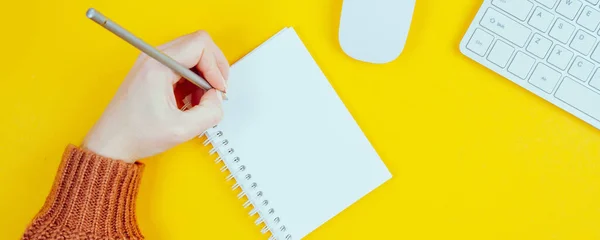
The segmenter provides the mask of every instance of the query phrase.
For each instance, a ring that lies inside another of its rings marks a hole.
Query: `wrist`
[[[120,160],[129,163],[134,163],[137,159],[134,153],[135,148],[132,144],[132,141],[128,140],[126,137],[118,135],[108,136],[100,136],[92,131],[86,138],[82,144],[82,148],[86,149],[95,153],[101,156],[108,158]]]

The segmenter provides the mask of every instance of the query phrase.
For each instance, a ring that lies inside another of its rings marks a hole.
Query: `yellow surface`
[[[0,239],[16,239],[31,218],[41,206],[49,190],[64,147],[69,143],[79,144],[107,104],[138,54],[136,50],[86,19],[84,13],[88,7],[95,7],[154,45],[198,29],[207,29],[232,63],[285,26],[293,25],[393,174],[394,178],[314,232],[308,239],[600,239],[600,131],[535,96],[461,55],[458,50],[459,42],[482,1],[418,0],[408,44],[402,56],[390,64],[372,65],[352,60],[343,53],[336,40],[342,1],[307,0],[285,1],[278,0],[114,1],[37,1],[5,1],[0,9],[1,48],[0,65],[2,80],[0,137]],[[206,153],[208,149],[195,140],[145,162],[148,166],[142,182],[137,212],[141,227],[148,239],[264,239],[224,180],[225,174],[220,173]]]

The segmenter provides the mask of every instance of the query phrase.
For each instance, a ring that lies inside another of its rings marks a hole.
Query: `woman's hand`
[[[206,32],[199,31],[174,40],[158,48],[180,63],[199,72],[217,91],[213,89],[205,92],[157,61],[144,54],[140,56],[100,119],[88,134],[82,146],[102,156],[131,162],[160,153],[201,134],[207,129],[217,124],[222,119],[222,97],[220,91],[226,91],[226,80],[228,76],[229,65],[225,57]],[[191,102],[191,108],[184,111],[179,109],[184,105],[183,100],[186,96],[187,103]]]

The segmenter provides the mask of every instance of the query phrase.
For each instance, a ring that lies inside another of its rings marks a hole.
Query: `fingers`
[[[182,112],[182,123],[183,127],[186,131],[183,136],[186,140],[202,134],[205,130],[216,125],[221,121],[223,113],[222,108],[222,99],[218,92],[214,89],[211,89],[202,96],[199,104],[185,112]]]
[[[228,75],[229,67],[228,63],[220,49],[216,45],[205,31],[200,31],[183,36],[159,47],[163,52],[186,67],[189,68],[196,66],[199,71],[209,83],[210,85],[219,90],[226,91],[226,86],[225,79]],[[173,76],[169,76],[169,80],[173,83],[177,82],[180,77],[173,72]]]
[[[193,33],[182,36],[175,39],[158,47],[158,49],[178,62],[188,68],[194,67],[199,61],[208,43],[212,41],[206,32],[199,31],[194,33]]]
[[[229,75],[229,70],[230,66],[228,61],[220,48],[217,48],[219,47],[215,45],[214,48],[214,52],[218,67],[222,74],[225,80],[225,82],[227,82]]]
[[[226,90],[225,84],[226,86],[225,80],[218,66],[215,55],[211,52],[206,52],[202,56],[197,66],[198,69],[209,83],[215,88],[221,91],[225,92]]]

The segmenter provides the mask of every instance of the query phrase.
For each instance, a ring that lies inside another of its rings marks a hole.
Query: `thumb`
[[[200,103],[194,107],[182,113],[182,123],[186,129],[189,129],[189,136],[185,136],[188,140],[201,134],[208,129],[218,124],[221,120],[223,115],[222,104],[222,97],[215,89],[211,89],[204,93],[204,94],[200,100]]]

